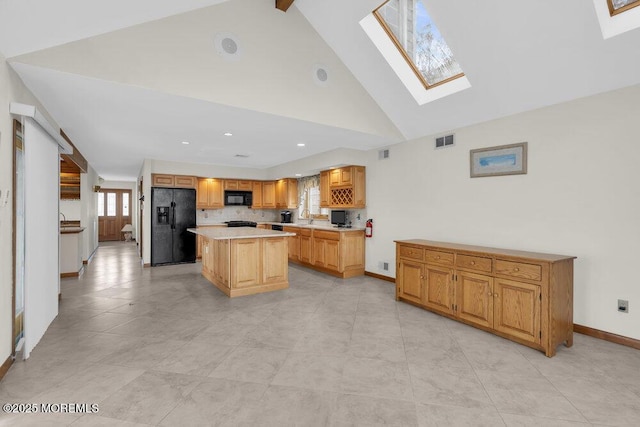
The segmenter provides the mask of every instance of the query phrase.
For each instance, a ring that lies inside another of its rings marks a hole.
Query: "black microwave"
[[[252,192],[246,191],[224,191],[224,206],[252,206]]]

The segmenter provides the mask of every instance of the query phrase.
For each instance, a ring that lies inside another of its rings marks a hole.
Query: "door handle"
[[[171,228],[174,229],[176,228],[175,208],[176,204],[175,202],[171,202],[172,215],[171,224]]]

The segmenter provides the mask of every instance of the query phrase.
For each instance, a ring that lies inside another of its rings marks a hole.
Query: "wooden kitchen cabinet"
[[[252,185],[252,181],[247,180],[243,180],[225,179],[224,182],[224,190],[250,191],[252,191],[253,187]]]
[[[291,256],[289,260],[338,277],[345,278],[363,275],[365,259],[364,248],[364,230],[337,231],[303,228],[298,228],[298,260]],[[289,226],[283,229],[288,232]]]
[[[396,253],[398,272],[396,282],[396,298],[438,313],[542,351],[549,357],[555,354],[557,346],[563,343],[569,348],[573,342],[573,261],[576,257],[491,248],[421,240],[396,241]]]
[[[300,229],[298,233],[299,241],[299,261],[304,264],[308,265],[312,263],[313,256],[312,251],[312,230],[308,229]]]
[[[365,167],[361,166],[347,166],[326,171],[321,171],[320,176],[320,187],[321,207],[340,208],[362,208],[366,207],[366,182]]]
[[[263,183],[259,181],[253,181],[252,184],[252,208],[255,209],[262,208],[263,206],[262,199],[263,201]]]
[[[330,179],[329,180],[330,171],[320,171],[320,181],[319,185],[320,197],[320,207],[325,208],[330,208],[330,191],[329,187]]]
[[[282,231],[287,232],[294,233],[297,235],[288,237],[289,242],[288,243],[289,248],[288,249],[289,253],[288,258],[293,261],[298,261],[300,258],[300,237],[298,234],[301,228],[296,227],[292,227],[284,226]]]
[[[196,188],[197,184],[197,180],[195,176],[176,175],[162,174],[152,174],[152,187],[159,187],[182,188]]]
[[[198,178],[197,182],[196,201],[196,209],[218,209],[224,207],[224,195],[223,180],[214,178]]]
[[[294,209],[298,207],[298,193],[297,180],[290,178],[284,178],[286,179],[281,179],[276,182],[276,208],[289,209]]]
[[[276,209],[276,181],[266,181],[262,183],[262,207],[266,209]]]
[[[201,235],[196,235],[196,259],[200,259],[202,258],[203,250],[203,244],[204,240]],[[205,225],[199,226],[196,228],[201,228],[220,227],[224,228],[227,226],[225,225],[219,225],[215,224],[217,225]]]

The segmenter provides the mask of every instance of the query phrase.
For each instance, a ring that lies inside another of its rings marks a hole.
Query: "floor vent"
[[[379,160],[381,160],[388,159],[390,156],[389,149],[382,149],[384,150],[379,150],[378,155],[379,153]]]
[[[436,149],[449,147],[454,145],[454,135],[452,134],[450,135],[443,136],[435,139],[435,147]]]

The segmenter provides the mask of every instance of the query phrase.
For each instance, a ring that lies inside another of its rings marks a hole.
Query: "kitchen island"
[[[202,237],[202,275],[229,297],[235,297],[273,291],[288,288],[288,237],[296,235],[294,233],[246,227],[223,228],[191,228],[187,230]]]

